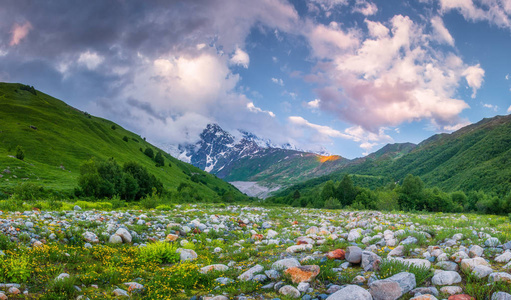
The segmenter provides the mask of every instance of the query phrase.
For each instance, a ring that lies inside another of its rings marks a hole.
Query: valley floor
[[[133,299],[312,299],[472,299],[510,299],[511,283],[511,225],[508,218],[482,215],[393,213],[285,208],[271,208],[204,204],[198,205],[176,206],[165,211],[136,209],[103,211],[82,209],[78,206],[66,211],[48,211],[0,212],[0,283],[0,299],[110,299],[129,297]]]

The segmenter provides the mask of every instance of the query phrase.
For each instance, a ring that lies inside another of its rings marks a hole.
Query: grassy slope
[[[223,173],[218,175],[228,181],[256,181],[266,186],[277,185],[287,186],[298,183],[302,181],[320,176],[330,173],[348,163],[348,159],[340,158],[323,162],[320,162],[320,156],[315,154],[283,149],[268,148],[263,150],[254,157],[248,157],[238,160],[226,170],[222,170]]]
[[[52,189],[70,191],[76,186],[80,163],[92,157],[106,159],[112,156],[121,164],[128,161],[135,161],[146,167],[149,171],[160,179],[168,189],[176,189],[181,182],[189,182],[205,197],[214,197],[217,193],[211,189],[236,190],[231,185],[189,164],[184,163],[166,154],[165,166],[160,168],[155,167],[155,163],[141,152],[138,148],[152,147],[155,152],[159,149],[146,142],[139,136],[110,121],[95,117],[91,117],[59,100],[38,91],[36,96],[19,88],[19,84],[0,83],[0,173],[4,176],[0,180],[0,189],[8,190],[20,182],[33,182]],[[17,144],[21,145],[25,151],[25,162],[8,156],[14,155]],[[189,180],[189,174],[200,173],[208,184],[196,184]],[[13,172],[8,175],[1,172],[8,167]],[[124,136],[130,137],[128,142],[123,141]],[[116,130],[111,129],[112,125],[116,125]],[[37,130],[30,128],[32,124]]]
[[[443,134],[435,135],[420,144],[410,152],[396,158],[389,158],[385,156],[377,155],[365,158],[363,162],[351,165],[341,170],[320,178],[304,182],[278,194],[284,195],[297,189],[306,190],[320,190],[326,180],[340,180],[345,173],[371,176],[375,178],[384,178],[383,182],[389,182],[402,180],[408,174],[418,175],[430,187],[437,186],[446,191],[462,190],[466,192],[474,190],[481,190],[487,192],[494,192],[500,195],[506,195],[511,189],[511,115],[491,118],[463,128],[451,134]]]

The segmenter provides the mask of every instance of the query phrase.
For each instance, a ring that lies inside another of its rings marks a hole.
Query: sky
[[[485,118],[511,113],[511,0],[413,0],[409,1],[341,0],[239,0],[129,1],[125,0],[51,1],[3,0],[0,9],[0,81],[28,84],[73,106],[97,116],[109,119],[159,145],[195,143],[208,123],[217,123],[228,131],[242,129],[277,143],[291,143],[301,149],[315,151],[324,150],[348,158],[359,157],[375,151],[388,143],[419,142],[437,133],[450,132]]]

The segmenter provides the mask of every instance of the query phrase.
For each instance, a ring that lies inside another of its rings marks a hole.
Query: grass
[[[379,267],[377,274],[378,279],[385,279],[402,272],[406,272],[413,273],[415,276],[417,286],[421,286],[427,280],[433,276],[433,272],[429,269],[425,267],[420,267],[413,265],[406,264],[397,260],[383,259]]]
[[[120,164],[131,161],[135,161],[148,169],[149,173],[153,174],[163,182],[165,188],[174,192],[181,183],[187,183],[205,199],[218,198],[219,191],[232,191],[237,195],[241,195],[236,189],[227,183],[189,164],[184,163],[165,153],[165,167],[156,167],[155,162],[142,153],[139,149],[151,148],[158,152],[158,148],[150,144],[143,138],[110,121],[96,117],[76,109],[57,99],[38,91],[36,95],[20,89],[21,84],[0,83],[0,171],[9,170],[11,174],[1,173],[0,188],[2,195],[11,194],[22,184],[31,184],[60,198],[72,195],[77,183],[80,165],[86,160],[95,157],[102,159],[115,158]],[[25,156],[23,161],[13,157],[19,144],[24,150]],[[198,174],[200,182],[191,181],[192,174]],[[128,142],[123,140],[124,135],[129,138]]]

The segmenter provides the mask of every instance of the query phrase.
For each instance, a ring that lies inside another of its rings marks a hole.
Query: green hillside
[[[241,194],[233,186],[189,164],[184,163],[163,152],[165,163],[163,167],[156,167],[155,162],[141,151],[151,147],[155,155],[160,149],[148,143],[141,137],[108,120],[92,116],[72,107],[61,101],[39,91],[31,90],[20,84],[0,83],[0,190],[8,194],[19,184],[27,182],[34,183],[48,189],[70,194],[77,185],[80,165],[85,161],[93,157],[101,159],[114,158],[120,164],[133,161],[145,167],[162,182],[165,188],[171,191],[176,190],[181,183],[187,183],[204,198],[213,198],[230,191],[239,196]],[[25,159],[22,161],[14,157],[18,145],[24,149]]]
[[[501,196],[507,195],[511,190],[511,115],[485,119],[475,124],[470,125],[450,134],[439,134],[432,136],[415,147],[413,144],[398,144],[387,146],[375,153],[357,160],[345,167],[328,175],[301,183],[277,194],[279,196],[287,195],[297,190],[304,192],[319,191],[328,180],[340,181],[345,174],[354,174],[354,181],[361,186],[371,188],[382,185],[403,180],[407,174],[419,176],[428,187],[439,187],[442,191],[450,192],[459,190],[467,193],[471,191],[481,191]],[[391,156],[385,155],[386,151],[394,152]],[[360,180],[363,178],[372,178],[375,180]]]

